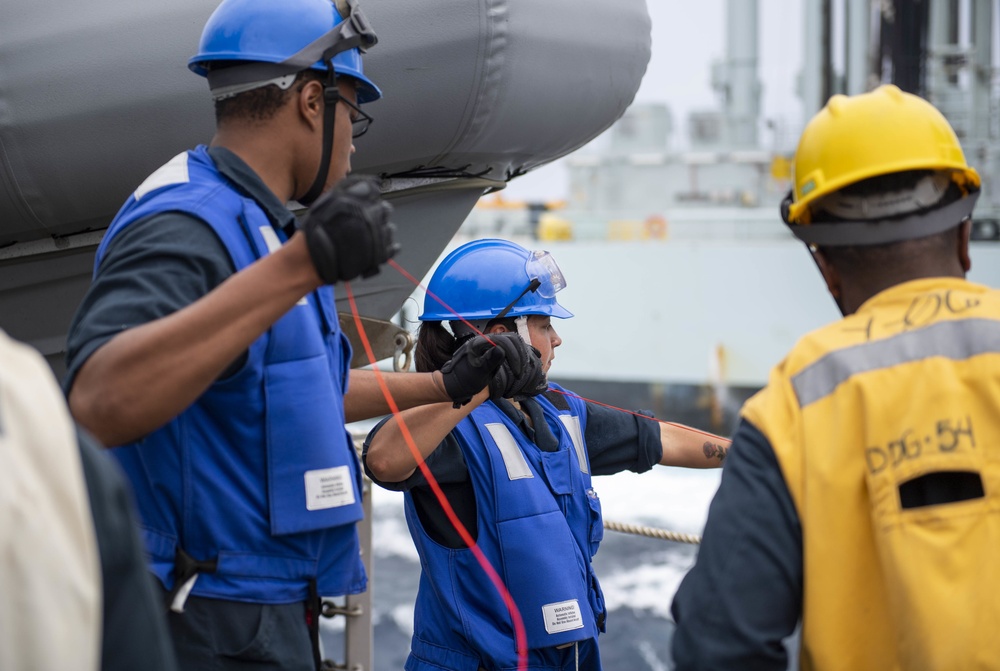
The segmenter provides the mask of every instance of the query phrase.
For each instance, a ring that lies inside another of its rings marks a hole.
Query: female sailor
[[[586,401],[545,380],[560,339],[551,320],[573,316],[554,297],[566,282],[550,254],[530,251],[507,240],[485,239],[464,244],[444,259],[429,282],[416,353],[417,370],[436,371],[477,339],[504,350],[505,361],[489,385],[463,405],[444,403],[413,408],[380,423],[367,438],[363,458],[367,473],[380,486],[405,493],[405,516],[422,565],[407,671],[505,671],[519,668],[514,621],[503,597],[437,499],[404,436],[406,430],[469,536],[503,581],[524,623],[530,670],[601,670],[597,638],[605,629],[606,607],[591,561],[603,536],[600,502],[592,486],[592,476],[625,471],[648,472],[655,464],[701,468],[721,466],[730,441]]]

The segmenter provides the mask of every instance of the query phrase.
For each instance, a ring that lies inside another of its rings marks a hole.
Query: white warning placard
[[[348,465],[338,467],[309,471],[305,473],[306,504],[307,510],[319,510],[353,504],[356,500],[354,490],[352,475]]]
[[[583,628],[584,624],[577,599],[543,605],[543,617],[547,633],[553,634],[576,629]]]

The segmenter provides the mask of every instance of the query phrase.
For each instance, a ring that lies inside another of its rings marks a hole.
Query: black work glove
[[[393,207],[382,198],[376,178],[360,175],[348,175],[330,190],[319,197],[309,210],[304,226],[307,246],[313,263],[320,278],[328,284],[376,275],[379,271],[379,267],[398,252],[399,246],[394,239],[396,227],[388,220]]]
[[[442,366],[441,371],[446,392],[453,401],[455,409],[466,404],[478,393],[488,385],[496,370],[504,362],[505,350],[496,346],[483,336],[475,336],[464,343],[456,350],[451,359]]]
[[[490,399],[525,397],[538,395],[547,389],[548,383],[543,369],[539,351],[525,342],[517,332],[507,332],[489,336],[499,349],[504,349],[505,358],[490,381]]]

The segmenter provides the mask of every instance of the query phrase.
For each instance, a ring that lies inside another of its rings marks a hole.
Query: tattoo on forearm
[[[720,462],[724,462],[728,452],[728,448],[706,441],[703,445],[703,451],[707,459],[717,458]]]

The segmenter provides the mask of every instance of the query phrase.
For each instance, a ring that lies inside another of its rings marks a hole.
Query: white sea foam
[[[718,487],[721,471],[717,469],[704,470],[657,467],[644,474],[624,473],[594,479],[594,486],[600,496],[605,519],[626,523],[645,525],[682,533],[701,534],[709,505]],[[614,562],[614,568],[605,567],[600,577],[609,611],[624,608],[646,611],[654,616],[670,619],[669,607],[679,584],[694,560],[693,554],[678,552],[676,544],[664,541],[650,541],[663,544],[662,550],[644,558],[641,565]],[[418,557],[406,527],[402,494],[373,487],[374,553],[380,558],[399,557],[414,564],[414,578],[419,571]],[[392,606],[383,616],[391,618],[402,631],[412,635],[413,604],[409,602]],[[606,543],[601,552],[610,550]]]
[[[620,522],[650,525],[678,532],[700,534],[704,526],[707,515],[708,506],[718,487],[721,470],[715,469],[706,470],[657,467],[642,475],[629,472],[594,479],[594,487],[601,499],[604,518]]]
[[[649,641],[641,641],[636,648],[640,655],[647,664],[651,671],[669,671],[670,665],[665,661],[660,658],[660,654]]]
[[[694,557],[677,554],[666,550],[652,561],[644,564],[600,576],[608,611],[626,607],[635,610],[643,610],[666,619],[671,619],[669,613],[670,605],[680,582],[692,564]]]
[[[645,474],[621,473],[612,476],[595,478],[594,486],[601,498],[604,518],[618,522],[645,525],[670,531],[699,535],[703,530],[709,505],[718,487],[721,474],[719,469],[703,470],[656,467]],[[693,563],[695,555],[678,551],[678,546],[672,542],[652,540],[651,543],[662,543],[662,550],[637,565],[614,562],[610,571],[606,568],[600,577],[609,611],[625,607],[649,612],[656,616],[671,620],[669,608],[680,582]],[[602,548],[603,553],[607,548],[607,542]]]
[[[628,472],[594,478],[594,487],[601,499],[604,517],[609,520],[626,523],[647,525],[684,533],[700,534],[704,526],[709,504],[718,486],[721,471],[717,469],[704,470],[657,467],[643,475]],[[402,494],[374,486],[372,490],[375,553],[381,557],[398,556],[417,562],[417,555],[406,527]]]
[[[346,617],[338,617],[328,618],[324,617],[320,619],[320,627],[326,632],[341,635],[346,631]]]
[[[407,605],[400,605],[392,609],[389,616],[400,630],[407,636],[412,636],[413,632],[414,610],[413,604]]]
[[[385,490],[373,485],[372,490],[373,516],[373,551],[377,557],[398,556],[417,563],[419,559],[408,530],[403,509],[403,497],[402,493]]]
[[[376,485],[372,485],[372,501],[373,505],[376,509],[376,513],[383,507],[393,509],[398,509],[402,516],[403,496],[401,492],[392,491],[384,489]]]

